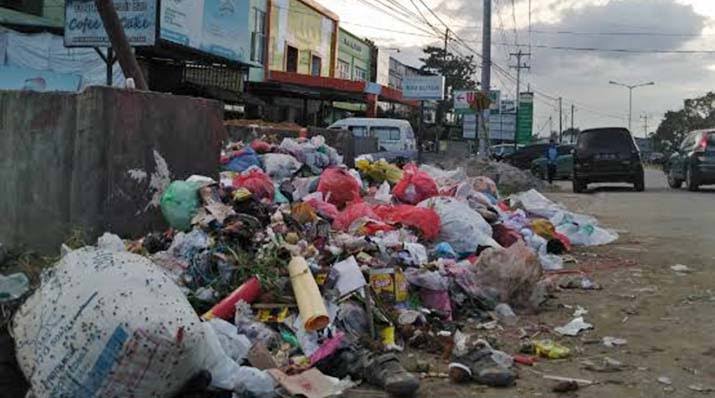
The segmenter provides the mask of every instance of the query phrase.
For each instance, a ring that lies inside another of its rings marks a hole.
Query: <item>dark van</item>
[[[573,191],[579,193],[586,191],[588,183],[624,182],[633,184],[636,191],[644,191],[645,187],[644,180],[644,171],[639,150],[628,130],[624,128],[601,128],[584,130],[579,136],[574,152]]]
[[[680,188],[684,181],[688,190],[695,191],[702,185],[715,184],[715,129],[694,131],[688,134],[678,149],[665,164],[664,167],[667,177],[669,186],[673,188]]]

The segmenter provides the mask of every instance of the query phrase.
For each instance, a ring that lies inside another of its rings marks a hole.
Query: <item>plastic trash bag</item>
[[[324,201],[322,194],[323,193],[317,192],[307,196],[303,198],[304,203],[308,204],[322,217],[332,220],[336,219],[339,213],[338,209],[334,204]]]
[[[479,246],[486,246],[500,248],[502,247],[492,238],[492,227],[485,221],[481,215],[472,209],[466,204],[454,198],[448,197],[437,197],[425,201],[419,204],[418,207],[433,209],[438,215],[440,219],[440,227],[439,240],[449,243],[454,250],[459,254],[474,253]]]
[[[467,174],[461,167],[453,170],[445,170],[429,165],[421,165],[420,169],[432,177],[440,188],[452,186],[467,180]]]
[[[252,167],[257,167],[261,169],[262,165],[258,156],[255,150],[250,147],[246,147],[235,153],[231,157],[228,162],[224,167],[226,170],[236,172],[243,172],[247,170]]]
[[[366,159],[361,159],[356,161],[356,168],[365,176],[372,181],[379,183],[387,182],[391,184],[396,184],[403,176],[403,171],[397,166],[388,162],[383,159],[381,159],[375,162],[371,162]]]
[[[245,335],[237,333],[237,327],[233,324],[219,318],[212,318],[208,323],[214,331],[225,353],[235,362],[240,363],[246,358],[252,346],[251,342]]]
[[[434,247],[433,253],[433,257],[438,258],[453,259],[457,259],[458,255],[454,250],[449,243],[445,242],[441,242]]]
[[[303,165],[294,157],[288,154],[272,153],[268,153],[261,156],[262,161],[266,174],[274,181],[279,182],[291,178]]]
[[[381,184],[376,193],[374,197],[376,201],[381,203],[388,204],[392,202],[391,188],[388,182],[386,181]]]
[[[404,203],[413,204],[413,205],[439,194],[437,185],[430,175],[423,171],[419,170],[414,163],[410,163],[403,168],[404,172],[403,177],[393,189],[393,195],[399,200]]]
[[[271,202],[274,200],[275,188],[271,179],[264,172],[257,168],[253,168],[244,173],[235,176],[233,184],[235,188],[245,188],[249,190],[255,198],[262,201],[265,200]]]
[[[384,221],[389,223],[398,224],[416,229],[421,233],[423,238],[427,240],[434,240],[439,236],[440,230],[440,217],[433,209],[408,205],[387,206],[381,205],[374,208],[375,213]]]
[[[161,211],[166,221],[172,228],[183,231],[191,229],[191,221],[199,209],[200,203],[198,192],[199,185],[195,183],[191,183],[184,181],[174,181],[169,186],[162,196],[160,202]]]
[[[31,385],[35,397],[61,396],[72,397],[135,396],[171,397],[200,370],[208,370],[215,376],[224,368],[236,364],[213,345],[218,342],[211,327],[202,323],[180,289],[156,266],[144,257],[126,252],[110,252],[88,247],[67,253],[55,266],[44,273],[41,286],[21,307],[15,316],[13,326],[18,362]]]
[[[444,315],[446,320],[451,320],[452,312],[452,308],[449,293],[449,283],[448,278],[439,274],[437,271],[430,271],[426,272],[413,268],[409,268],[405,271],[405,275],[409,283],[420,288],[420,297],[424,306],[428,308],[440,311]]]
[[[355,221],[361,218],[365,218],[376,221],[381,221],[379,217],[368,204],[361,202],[353,203],[349,205],[342,211],[338,215],[334,220],[333,225],[333,229],[340,231],[347,231]]]
[[[543,302],[542,292],[538,285],[543,273],[541,265],[536,255],[522,242],[518,242],[507,249],[488,249],[482,252],[475,267],[478,286],[483,290],[492,292],[496,302],[506,303],[515,308],[535,309]]]
[[[335,205],[340,209],[345,207],[349,202],[361,202],[360,190],[361,188],[356,180],[346,169],[334,167],[327,169],[321,174],[317,190],[322,193],[325,200]]]
[[[272,149],[272,145],[265,141],[256,139],[252,141],[250,145],[252,149],[256,152],[260,154],[264,154],[270,152]]]
[[[293,196],[293,200],[300,200],[309,195],[316,192],[319,181],[319,177],[315,177],[295,178],[292,179],[291,184],[293,185],[294,189],[292,196]]]
[[[493,202],[494,205],[499,197],[498,189],[496,184],[491,178],[483,176],[470,178],[470,182],[474,189],[474,190],[483,194],[489,195]]]

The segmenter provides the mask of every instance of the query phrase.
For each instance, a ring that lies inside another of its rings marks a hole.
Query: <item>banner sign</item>
[[[516,138],[518,144],[528,144],[532,141],[533,127],[534,103],[534,93],[521,93],[519,100],[519,107],[516,130]]]
[[[478,129],[477,127],[478,123],[477,114],[465,114],[463,117],[463,139],[477,139],[477,134]]]
[[[65,7],[65,20],[64,43],[65,47],[111,47],[110,42],[101,18],[97,11],[94,0],[66,0]],[[128,40],[131,46],[154,46],[156,39],[156,0],[114,0],[114,4]]]
[[[250,62],[250,50],[251,36],[249,30],[249,2],[238,0],[162,0],[160,14],[160,35],[161,39],[231,60],[243,62]]]
[[[410,76],[403,79],[403,98],[409,100],[443,100],[444,96],[445,78],[442,76]]]

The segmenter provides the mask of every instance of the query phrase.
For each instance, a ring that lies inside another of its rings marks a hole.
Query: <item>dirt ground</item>
[[[715,396],[715,392],[695,391],[688,387],[715,388],[715,269],[712,265],[715,261],[715,189],[696,193],[668,189],[661,172],[647,171],[647,192],[638,194],[625,187],[597,187],[585,195],[574,195],[568,182],[559,183],[562,193],[550,193],[550,197],[574,210],[597,216],[602,224],[617,230],[622,235],[616,243],[603,247],[580,250],[575,255],[579,262],[566,267],[587,270],[604,289],[595,291],[569,290],[558,293],[542,314],[522,318],[516,327],[498,333],[503,343],[501,349],[512,353],[518,349],[519,327],[541,325],[541,331],[537,338],[553,338],[572,349],[574,355],[564,360],[542,360],[533,367],[518,366],[519,379],[515,388],[501,390],[472,385],[455,386],[445,379],[436,378],[424,380],[418,397],[448,396],[452,397],[473,396],[501,398],[522,397],[593,397],[628,398]],[[589,311],[584,319],[595,326],[577,337],[558,337],[549,330],[571,321],[574,309],[578,304]],[[570,393],[558,394],[551,391],[556,382],[543,379],[544,374],[591,380],[595,384]],[[597,362],[606,356],[624,364],[623,371],[603,373],[583,369],[582,360]],[[609,348],[599,342],[606,336],[628,339],[625,346]],[[354,397],[383,395],[361,387],[348,394]],[[432,357],[430,362],[437,371],[446,371],[446,361]],[[677,274],[670,267],[677,264],[687,265],[693,272]],[[658,382],[661,377],[670,378],[671,386]]]

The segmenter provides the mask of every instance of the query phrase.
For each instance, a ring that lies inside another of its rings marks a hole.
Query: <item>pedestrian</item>
[[[551,138],[549,148],[548,146],[546,155],[547,163],[547,172],[548,180],[549,184],[553,184],[553,180],[556,174],[557,169],[557,165],[558,151],[556,143],[554,139]]]

